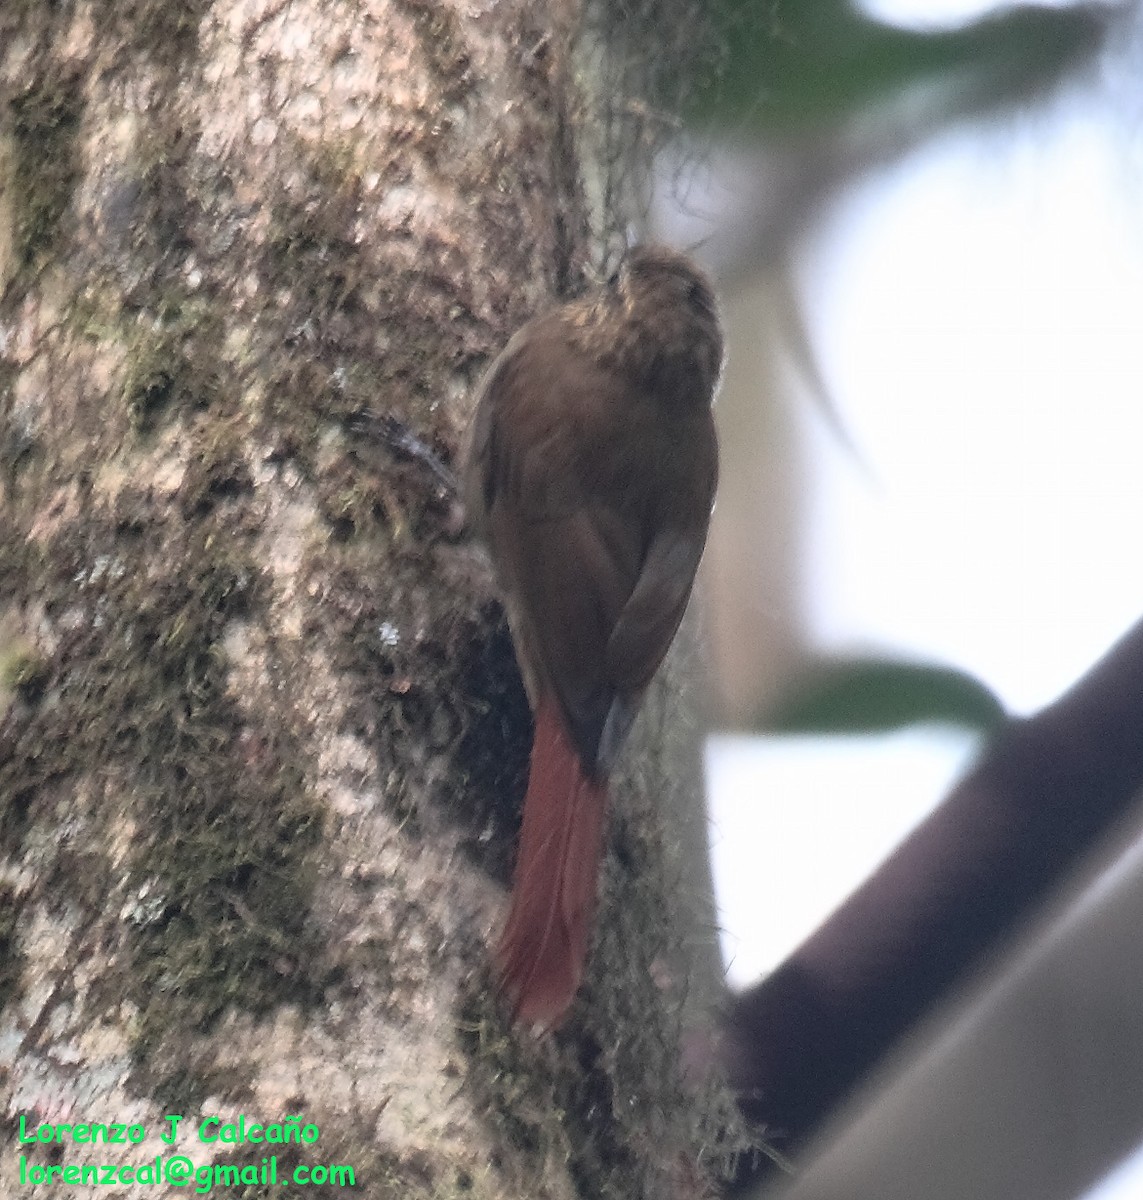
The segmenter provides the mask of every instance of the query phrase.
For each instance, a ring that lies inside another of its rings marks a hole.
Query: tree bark
[[[668,675],[621,775],[590,977],[566,1032],[537,1043],[508,1027],[488,978],[488,948],[503,915],[531,724],[487,567],[456,526],[453,499],[427,466],[353,420],[363,409],[397,421],[448,460],[455,456],[480,367],[524,319],[583,279],[606,218],[590,212],[582,180],[593,167],[573,135],[584,110],[572,61],[577,12],[559,0],[468,5],[409,0],[23,0],[0,11],[0,1138],[0,1191],[18,1195],[27,1167],[165,1160],[164,1117],[184,1115],[175,1149],[199,1166],[278,1163],[280,1182],[299,1164],[348,1164],[368,1196],[680,1197],[702,1195],[725,1131],[722,1093],[689,1094],[676,1066],[688,998],[714,985],[709,891],[665,814],[694,811],[694,722],[673,720],[682,675]],[[297,1115],[321,1132],[313,1144],[203,1142],[202,1120],[266,1122]],[[24,1123],[138,1122],[143,1144],[20,1143]],[[55,1195],[90,1195],[59,1173]],[[120,1195],[154,1194],[145,1183],[120,1182]]]

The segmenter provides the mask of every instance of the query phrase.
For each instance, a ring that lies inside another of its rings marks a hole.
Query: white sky
[[[888,23],[895,23],[903,26],[954,27],[994,11],[1018,6],[1011,0],[1002,3],[997,0],[858,0],[857,7],[870,15]],[[1044,7],[1069,7],[1075,0],[1035,0]]]
[[[1043,705],[1083,672],[1139,615],[1143,593],[1143,556],[1137,553],[1143,423],[1139,383],[1143,337],[1143,222],[1123,168],[1123,139],[1095,113],[1072,112],[1067,118],[989,137],[950,139],[865,189],[837,214],[814,251],[806,282],[817,319],[818,346],[832,394],[874,480],[838,450],[819,454],[812,621],[827,643],[864,638],[938,656],[982,675],[1021,713]]]
[[[1126,136],[1093,101],[992,133],[950,136],[858,190],[837,209],[812,247],[800,276],[830,394],[863,461],[859,466],[824,430],[814,439],[817,480],[809,548],[812,627],[825,647],[881,646],[958,665],[979,675],[1018,713],[1036,710],[1071,683],[1143,612],[1142,487],[1143,201],[1138,167],[1128,167]],[[782,959],[946,792],[973,748],[968,738],[929,732],[876,739],[819,740],[715,738],[707,751],[716,880],[732,984],[750,983]],[[1090,1200],[1143,1196],[1142,1156],[1091,1193]]]

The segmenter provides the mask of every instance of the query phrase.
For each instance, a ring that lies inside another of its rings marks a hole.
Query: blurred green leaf
[[[905,30],[872,20],[841,0],[710,0],[712,24],[721,31],[726,50],[720,74],[696,81],[689,100],[689,116],[699,121],[770,134],[792,133],[859,114],[915,89],[945,89],[948,116],[986,109],[1050,85],[1074,65],[1088,58],[1103,38],[1114,15],[1107,5],[1079,5],[1068,8],[1029,6],[1013,8],[956,29],[927,31]]]
[[[990,732],[1006,719],[1006,712],[995,694],[975,677],[955,669],[934,664],[872,659],[839,660],[814,668],[762,726],[768,732],[799,733],[862,733],[890,731],[918,724],[937,723]]]

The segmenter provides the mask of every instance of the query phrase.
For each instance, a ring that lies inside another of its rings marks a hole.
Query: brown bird
[[[550,1028],[562,1021],[582,977],[596,895],[609,771],[683,616],[706,537],[717,477],[717,447],[711,405],[723,358],[723,341],[712,284],[689,258],[661,246],[632,248],[609,285],[525,324],[491,365],[481,384],[467,460],[465,486],[468,515],[489,548],[504,596],[518,661],[535,716],[535,731],[510,912],[496,955],[502,984],[520,1020]]]

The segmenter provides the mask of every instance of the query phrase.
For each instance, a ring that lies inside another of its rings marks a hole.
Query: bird
[[[718,449],[712,409],[725,353],[716,294],[708,276],[686,255],[664,246],[644,243],[627,251],[616,273],[604,284],[525,323],[490,365],[479,386],[464,464],[464,499],[468,520],[488,550],[504,603],[535,726],[509,912],[494,958],[499,982],[517,1021],[546,1030],[562,1025],[582,980],[594,917],[611,771],[645,694],[682,621],[704,546],[717,483]]]

